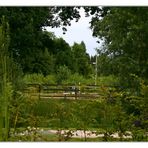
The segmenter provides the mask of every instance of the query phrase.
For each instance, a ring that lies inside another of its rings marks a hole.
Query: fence
[[[102,95],[103,95],[99,88],[102,86],[96,85],[58,85],[40,84],[27,84],[26,88],[22,90],[24,91],[23,92],[28,94],[32,97],[38,97],[40,99],[48,99],[52,98],[59,99],[65,98],[63,99],[94,99],[98,98]],[[109,86],[103,86],[105,87],[109,87]]]

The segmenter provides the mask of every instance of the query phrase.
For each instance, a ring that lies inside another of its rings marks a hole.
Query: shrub
[[[40,84],[55,84],[56,83],[56,79],[55,75],[51,75],[43,76],[43,74],[39,74],[36,73],[32,74],[28,74],[24,76],[23,81],[27,84],[37,84],[35,83]]]
[[[108,86],[113,85],[114,86],[115,85],[119,85],[119,82],[118,78],[112,75],[108,76],[106,76],[98,77],[97,82],[98,85],[107,85]]]
[[[60,66],[58,70],[57,69],[56,79],[58,84],[61,84],[63,81],[68,79],[71,74],[70,68],[69,70],[68,67],[64,65],[65,66]]]
[[[38,83],[39,84],[43,83],[44,79],[44,78],[43,74],[39,74],[35,73],[33,74],[28,74],[24,76],[24,81],[26,84],[30,83],[34,84],[32,83]]]

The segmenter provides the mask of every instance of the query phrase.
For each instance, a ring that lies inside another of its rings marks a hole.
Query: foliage
[[[32,126],[45,127],[53,129],[58,129],[59,131],[58,137],[60,141],[66,140],[64,135],[62,133],[62,129],[68,129],[66,130],[77,129],[83,129],[86,135],[86,130],[92,129],[102,129],[100,134],[104,133],[103,141],[108,141],[112,140],[113,136],[116,132],[120,138],[120,141],[124,141],[126,139],[124,137],[128,135],[132,135],[133,141],[138,141],[136,140],[145,141],[147,138],[146,134],[147,130],[147,109],[146,105],[147,97],[147,86],[142,81],[141,86],[141,95],[138,97],[136,93],[133,97],[133,93],[128,91],[104,86],[101,87],[103,96],[98,99],[100,100],[82,100],[58,99],[38,100],[38,98],[28,98],[28,103],[25,103],[22,111],[23,111],[21,115],[22,119],[27,119],[27,121],[22,124],[17,124],[17,127],[23,126],[24,127],[31,125]],[[87,134],[84,139],[87,140]]]
[[[108,75],[110,76],[102,76],[98,77],[97,82],[98,85],[109,86],[118,86],[119,85],[119,81],[118,77],[117,77],[113,75]]]
[[[39,74],[33,73],[35,74],[29,74],[24,76],[24,82],[27,83],[31,83],[32,84],[37,83],[38,84],[43,83],[44,76],[42,75],[44,74]]]
[[[53,33],[48,33],[45,28],[49,26],[52,27],[58,27],[62,25],[64,30],[66,30],[65,26],[70,25],[70,20],[76,19],[77,22],[80,17],[79,11],[79,7],[37,7],[39,8],[31,7],[20,7],[14,8],[8,7],[0,8],[0,18],[4,15],[10,26],[10,38],[11,38],[9,50],[12,54],[18,65],[20,65],[24,73],[42,73],[45,75],[52,74],[50,73],[55,72],[54,69],[58,69],[59,66],[64,65],[68,66],[69,69],[76,72],[73,63],[73,57],[70,46],[64,40],[60,38],[56,38]],[[54,67],[54,64],[57,64],[57,67]],[[49,52],[49,54],[45,53]]]
[[[92,127],[96,126],[97,122],[97,120],[96,119],[98,114],[97,114],[99,109],[96,104],[96,102],[91,102],[91,101],[87,103],[82,106],[81,105],[79,106],[78,104],[77,115],[77,121],[76,119],[77,127],[75,128],[80,129],[82,129],[84,133],[84,140],[87,141],[87,137],[86,132],[89,128],[87,127]]]
[[[81,75],[77,73],[73,73],[75,74],[71,74],[67,80],[63,81],[63,84],[72,84],[79,85],[84,84],[82,85],[89,84],[94,84],[94,80],[91,78],[87,78],[82,75]]]
[[[43,83],[46,84],[56,84],[57,80],[56,82],[56,76],[54,75],[46,75],[48,76],[44,77],[44,79]]]
[[[121,104],[124,112],[129,116],[128,123],[130,129],[131,129],[133,136],[133,140],[144,141],[147,139],[147,134],[146,136],[147,128],[147,113],[146,115],[147,109],[148,109],[146,105],[147,103],[147,86],[148,85],[144,84],[143,80],[140,80],[140,94],[138,93],[136,94],[131,91],[131,92],[122,93],[121,98]],[[127,127],[126,125],[125,127]]]
[[[89,55],[86,53],[86,48],[84,42],[79,43],[81,44],[75,43],[74,44],[72,47],[72,51],[74,58],[73,64],[75,65],[75,72],[80,73],[78,74],[82,75],[86,77],[89,77],[90,75],[91,73],[92,75],[92,67],[91,67]]]
[[[80,128],[80,127],[77,122],[78,121],[84,122],[82,119],[85,113],[85,111],[84,110],[81,114],[80,112],[85,104],[87,105],[89,111],[89,109],[95,107],[94,113],[97,109],[97,105],[95,105],[99,102],[95,101],[91,102],[92,101],[72,100],[67,100],[63,99],[59,100],[49,99],[51,100],[43,100],[39,101],[32,106],[32,111],[33,115],[37,117],[37,116],[40,117],[41,120],[38,121],[40,127],[41,124],[44,127],[63,129],[74,128]],[[92,123],[87,127],[93,127],[94,124],[95,126],[95,122],[93,123]],[[26,109],[26,114],[27,114],[31,111],[27,110]],[[95,114],[93,115],[92,113],[92,116],[95,116]],[[43,116],[44,120],[42,118]],[[90,104],[90,107],[88,107],[89,106]],[[91,118],[90,120],[92,120]]]
[[[121,77],[122,82],[124,82],[124,85],[128,84],[128,83],[130,79],[130,74],[135,74],[141,77],[146,78],[147,78],[147,62],[148,64],[147,57],[147,40],[148,32],[146,27],[147,21],[146,22],[148,13],[147,8],[134,7],[134,8],[130,7],[126,7],[122,8],[116,7],[109,8],[107,7],[103,7],[98,15],[95,16],[92,20],[91,25],[93,32],[94,35],[102,39],[104,47],[104,51],[101,51],[101,53],[105,52],[105,54],[109,57],[106,57],[110,60],[109,64],[111,67],[111,73]],[[102,61],[105,65],[108,60],[103,61],[103,58]]]
[[[58,38],[52,33],[46,31],[45,27],[49,26],[56,27],[70,25],[70,21],[74,19],[78,20],[80,18],[79,7],[61,7],[25,8],[21,7],[15,8],[10,8],[4,7],[0,9],[0,15],[2,18],[0,28],[0,140],[7,141],[10,135],[10,126],[16,132],[17,128],[30,126],[34,127],[41,126],[59,129],[59,141],[63,139],[66,140],[71,137],[71,128],[84,130],[86,141],[86,130],[90,128],[101,128],[104,135],[103,140],[107,141],[111,140],[113,133],[117,132],[121,142],[128,132],[131,133],[133,141],[147,141],[148,123],[147,108],[148,99],[147,72],[148,74],[147,41],[148,34],[147,23],[147,8],[143,8],[137,7],[133,8],[103,7],[84,7],[86,15],[94,15],[91,22],[91,25],[94,35],[102,39],[102,47],[98,52],[97,62],[98,62],[97,73],[99,76],[97,80],[97,84],[102,86],[98,89],[94,89],[101,92],[98,100],[69,100],[65,99],[59,100],[54,99],[41,101],[35,96],[30,96],[25,93],[20,92],[25,84],[34,83],[43,84],[72,84],[79,85],[94,84],[94,68],[91,63],[96,57],[90,58],[86,51],[86,47],[84,42],[76,43],[71,47],[64,39]],[[27,136],[24,136],[25,140],[35,141],[38,137],[36,130],[27,129],[29,133]],[[66,135],[62,135],[61,129],[70,129]],[[22,69],[25,75],[22,80]],[[111,86],[120,85],[120,88]],[[62,30],[66,31],[65,26]]]
[[[53,74],[51,75],[44,76],[43,74],[35,74],[37,73],[31,74],[26,74],[23,79],[23,83],[28,84],[55,84],[57,83],[59,78],[58,78],[60,74],[58,71],[57,76]],[[89,84],[94,85],[95,83],[95,81],[93,77],[87,78],[82,75],[81,75],[77,73],[72,74],[66,67],[65,70],[66,72],[66,68],[69,72],[68,71],[68,76],[67,78],[62,80],[61,83],[62,84],[71,84],[80,85],[78,84],[87,85],[91,85]],[[97,81],[97,85],[114,86],[118,86],[119,84],[119,79],[115,76],[112,75],[108,76],[102,76],[98,77]],[[65,78],[66,75],[63,74]]]
[[[61,81],[68,79],[71,73],[71,72],[68,68],[68,67],[64,65],[65,66],[60,66],[58,70],[57,69],[57,73],[56,78],[57,76],[56,80],[57,78],[57,83],[60,84],[63,82]]]
[[[10,120],[10,127],[13,128],[13,133],[15,133],[17,125],[24,123],[25,123],[25,119],[22,119],[22,114],[25,113],[25,104],[27,103],[26,98],[22,93],[23,92],[18,91],[14,91],[12,97],[12,99],[10,101],[11,105],[10,103],[10,115],[11,113]]]
[[[3,141],[8,141],[9,135],[10,137],[10,130],[12,118],[11,113],[15,111],[16,108],[13,105],[14,94],[19,87],[20,90],[23,86],[23,84],[20,78],[21,78],[22,74],[21,68],[16,63],[13,57],[9,51],[10,36],[9,35],[9,26],[7,22],[6,21],[5,17],[2,17],[0,29],[0,71],[0,113],[0,136],[0,140]]]
[[[13,92],[11,81],[10,83],[10,78],[9,74],[11,74],[10,71],[9,63],[10,61],[8,50],[9,42],[10,41],[9,34],[9,27],[7,21],[6,23],[4,16],[2,19],[2,23],[0,27],[0,141],[6,141],[8,140],[9,132],[9,120],[10,116],[9,111],[10,99],[12,96],[12,90]]]
[[[47,47],[43,52],[41,49],[40,53],[35,54],[34,56],[35,56],[31,64],[30,65],[30,73],[40,73],[46,76],[47,75],[48,75],[54,72],[55,59],[53,55],[49,53]]]
[[[54,41],[55,48],[54,51],[56,55],[55,54],[56,58],[56,62],[55,60],[56,68],[55,66],[56,70],[61,66],[65,65],[66,66],[71,70],[73,70],[73,59],[70,45],[62,38],[56,38]]]
[[[56,80],[55,75],[50,75],[44,76],[43,74],[39,74],[33,73],[35,74],[28,74],[24,76],[23,80],[25,84],[55,84],[56,82]]]

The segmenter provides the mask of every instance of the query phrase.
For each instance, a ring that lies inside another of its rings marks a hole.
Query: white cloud
[[[89,17],[85,17],[84,11],[80,10],[81,14],[81,17],[79,21],[78,22],[72,21],[71,22],[71,26],[69,26],[68,25],[66,34],[63,34],[62,28],[49,28],[48,26],[47,30],[53,32],[54,32],[57,37],[62,37],[67,42],[71,45],[73,45],[74,42],[81,43],[79,42],[84,41],[85,45],[86,45],[87,51],[90,55],[94,55],[96,54],[95,47],[96,49],[99,45],[96,41],[99,39],[92,37],[92,32],[90,28],[89,30],[90,25],[89,23],[91,18]]]

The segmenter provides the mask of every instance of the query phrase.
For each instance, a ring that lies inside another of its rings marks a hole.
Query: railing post
[[[77,99],[77,89],[75,85],[75,99]]]
[[[39,101],[40,99],[41,88],[41,84],[39,84],[38,87],[39,97]]]

